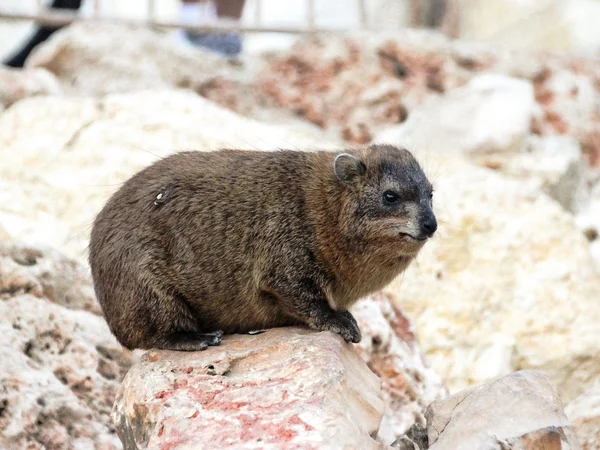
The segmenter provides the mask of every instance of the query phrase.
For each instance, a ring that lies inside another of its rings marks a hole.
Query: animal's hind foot
[[[205,333],[198,333],[198,335],[202,337],[206,341],[209,346],[215,346],[220,345],[222,341],[223,331],[221,330],[217,330],[217,331]]]
[[[221,344],[221,339],[224,331],[218,330],[217,331],[205,333],[193,332],[177,332],[156,340],[153,347],[160,349],[180,351],[199,351],[207,349],[210,346],[216,346]]]

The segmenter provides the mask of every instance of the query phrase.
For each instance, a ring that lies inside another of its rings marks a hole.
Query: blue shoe
[[[236,57],[242,52],[242,37],[236,33],[215,33],[211,32],[203,33],[199,33],[185,32],[187,39],[193,44],[197,46],[203,47],[209,50],[227,57]]]

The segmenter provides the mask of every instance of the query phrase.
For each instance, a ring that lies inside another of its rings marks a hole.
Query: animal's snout
[[[428,212],[422,219],[420,223],[420,230],[423,236],[430,237],[436,232],[438,226],[437,221],[435,216],[432,212]]]

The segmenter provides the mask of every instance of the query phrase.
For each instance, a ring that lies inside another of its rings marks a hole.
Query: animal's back
[[[222,329],[229,332],[266,326],[282,321],[276,307],[258,299],[261,277],[272,261],[290,245],[311,245],[311,230],[306,225],[303,196],[313,157],[310,153],[292,152],[261,152],[224,150],[216,152],[184,152],[163,159],[134,176],[111,198],[96,220],[90,244],[90,260],[95,281],[111,279],[109,283],[96,283],[97,293],[108,319],[125,326],[131,321],[144,317],[150,324],[162,308],[169,315],[168,305],[151,305],[157,297],[163,303],[173,292],[188,304],[204,329]],[[137,298],[131,298],[130,290],[136,291]],[[148,292],[149,285],[156,292]]]

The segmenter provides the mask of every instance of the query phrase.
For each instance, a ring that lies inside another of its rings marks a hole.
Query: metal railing
[[[318,26],[316,21],[315,0],[305,0],[307,13],[305,25],[301,26],[277,26],[263,25],[262,14],[263,9],[262,0],[255,0],[253,20],[251,24],[245,24],[240,22],[233,24],[190,24],[175,20],[160,20],[156,18],[156,0],[146,0],[146,16],[142,19],[128,19],[121,17],[108,16],[101,14],[102,8],[102,0],[89,0],[92,4],[91,15],[84,15],[79,12],[57,9],[45,6],[41,0],[37,0],[36,11],[32,13],[27,13],[3,11],[0,4],[0,20],[19,21],[33,21],[41,25],[50,26],[63,26],[78,21],[104,20],[116,23],[131,24],[139,24],[168,29],[180,29],[194,31],[235,31],[252,33],[267,32],[302,34],[321,32],[338,32],[344,30],[337,28]],[[355,6],[358,8],[359,25],[360,30],[369,28],[366,0],[356,0]]]

